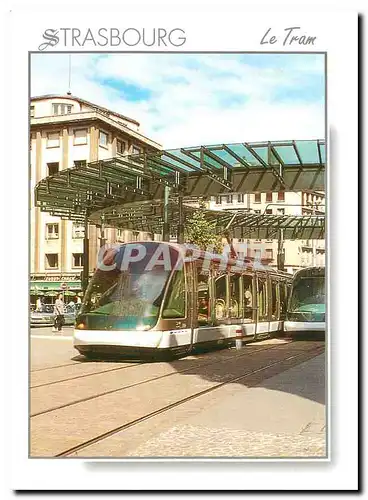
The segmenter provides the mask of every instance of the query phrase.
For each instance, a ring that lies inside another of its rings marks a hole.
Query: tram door
[[[190,328],[190,345],[189,350],[191,351],[193,347],[194,339],[195,315],[194,317],[195,303],[195,281],[194,277],[195,267],[194,263],[191,261],[185,262],[186,275],[187,297],[187,318],[188,322],[187,327]]]
[[[257,317],[256,336],[263,336],[268,335],[269,327],[269,309],[268,288],[267,275],[263,274],[257,273],[256,277],[257,287]]]
[[[270,333],[279,331],[281,329],[280,316],[280,284],[278,278],[272,275],[269,278],[269,287],[270,293],[269,300],[270,314],[270,318],[269,331]]]
[[[197,261],[194,265],[194,277],[193,300],[193,305],[192,309],[193,317],[193,344],[200,344],[208,342],[214,339],[213,314],[212,293],[212,274],[210,269],[206,266],[204,266],[202,261]]]

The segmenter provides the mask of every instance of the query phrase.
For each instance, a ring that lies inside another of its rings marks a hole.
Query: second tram
[[[261,266],[257,269],[252,261],[227,259],[222,256],[194,250],[177,244],[157,242],[125,243],[106,252],[88,287],[76,323],[74,334],[74,346],[81,354],[92,357],[108,354],[137,357],[171,355],[185,355],[200,347],[210,348],[216,346],[228,345],[239,339],[246,341],[265,338],[282,330],[286,309],[287,294],[292,278],[289,274]]]
[[[325,332],[325,316],[326,312],[325,295],[325,267],[311,267],[297,271],[294,276],[289,297],[286,318],[284,325],[284,332],[294,334],[312,332]]]

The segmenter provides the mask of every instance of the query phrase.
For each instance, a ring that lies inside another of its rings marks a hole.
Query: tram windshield
[[[167,283],[171,273],[170,267],[175,264],[178,257],[178,252],[170,247],[169,252],[170,264],[165,266],[162,259],[157,258],[157,243],[148,243],[144,245],[146,251],[145,256],[141,260],[130,262],[122,269],[121,263],[124,258],[125,246],[121,247],[114,259],[115,268],[111,270],[98,269],[95,273],[88,288],[82,305],[81,314],[87,315],[89,327],[110,328],[121,328],[148,329],[156,324]]]
[[[309,311],[313,305],[317,309],[324,309],[325,301],[325,277],[301,277],[297,282],[293,284],[291,297],[290,298],[289,311]]]

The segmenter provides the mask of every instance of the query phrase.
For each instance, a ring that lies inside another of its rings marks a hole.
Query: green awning
[[[58,292],[63,291],[61,287],[62,284],[65,283],[67,284],[67,291],[73,292],[73,291],[77,292],[81,290],[81,281],[64,282],[66,281],[30,281],[30,292],[33,293],[53,291],[57,291]]]

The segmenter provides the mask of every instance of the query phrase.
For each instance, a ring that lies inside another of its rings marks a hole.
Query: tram
[[[247,341],[265,338],[282,330],[286,310],[287,290],[292,278],[289,274],[260,266],[255,266],[251,260],[241,260],[213,254],[183,245],[159,242],[142,242],[121,244],[106,251],[99,263],[86,291],[80,312],[77,318],[74,333],[74,348],[87,357],[99,357],[105,355],[114,355],[142,358],[146,357],[183,356],[199,348],[211,348],[233,344],[235,340]]]
[[[285,322],[284,323],[284,332],[291,334],[298,334],[310,332],[325,332],[325,315],[326,311],[325,298],[325,267],[311,267],[297,271],[294,276],[289,297]]]

